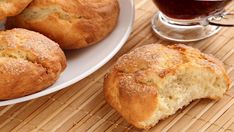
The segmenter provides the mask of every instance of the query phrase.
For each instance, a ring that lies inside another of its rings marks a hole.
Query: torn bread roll
[[[114,108],[131,124],[137,127],[137,128],[148,129],[154,126],[158,121],[176,113],[176,111],[187,105],[192,101],[196,99],[206,98],[213,99],[220,99],[229,88],[230,81],[222,63],[210,55],[203,54],[198,50],[191,47],[179,44],[180,45],[174,45],[166,46],[159,44],[151,44],[136,49],[120,58],[111,70],[106,76],[104,82],[104,93],[107,102]]]

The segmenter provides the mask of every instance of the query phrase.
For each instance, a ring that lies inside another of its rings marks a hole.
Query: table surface
[[[100,69],[88,77],[64,90],[30,101],[4,107],[0,107],[0,131],[4,132],[11,131],[20,131],[24,132],[29,131],[59,131],[63,132],[68,130],[73,131],[140,131],[127,123],[120,115],[105,102],[102,91],[103,81],[104,76],[119,57],[124,54],[137,47],[147,44],[155,43],[172,44],[172,42],[164,41],[157,37],[151,29],[150,21],[153,15],[157,11],[151,0],[135,0],[136,4],[136,17],[133,32],[125,45],[115,57]],[[195,101],[183,109],[178,111],[175,115],[171,116],[165,120],[161,121],[153,128],[149,131],[199,131],[197,130],[214,132],[219,131],[234,131],[234,50],[234,28],[223,28],[217,35],[202,41],[192,43],[188,43],[188,45],[195,47],[206,53],[212,54],[223,61],[232,81],[231,86],[231,90],[219,101],[215,101],[203,99]],[[234,4],[232,3],[229,8]]]

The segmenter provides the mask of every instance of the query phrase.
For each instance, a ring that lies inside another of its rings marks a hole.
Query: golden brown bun
[[[9,16],[14,16],[19,14],[32,0],[0,0],[0,20],[5,18]]]
[[[60,44],[63,49],[74,49],[86,47],[90,45],[94,44],[100,41],[106,37],[114,28],[116,26],[119,14],[119,6],[117,0],[34,0],[21,14],[8,20],[7,24],[9,28],[10,27],[19,27],[37,31],[47,36],[53,40]]]
[[[5,31],[0,32],[0,100],[4,100],[9,99],[20,97],[34,93],[46,88],[51,85],[56,81],[60,74],[66,67],[66,60],[65,56],[63,52],[56,43],[47,38],[41,34],[23,29],[15,29],[11,30]]]
[[[112,70],[106,75],[104,82],[104,92],[107,102],[114,108],[130,123],[139,128],[148,129],[155,125],[158,121],[167,117],[175,113],[179,109],[196,99],[204,98],[217,99],[221,98],[228,89],[230,84],[230,81],[221,62],[213,57],[202,53],[198,50],[184,45],[176,45],[166,46],[158,44],[153,44],[138,48],[131,52],[121,57],[114,66]]]

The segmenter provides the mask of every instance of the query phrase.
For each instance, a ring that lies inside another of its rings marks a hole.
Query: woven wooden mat
[[[128,41],[118,54],[108,63],[92,75],[70,87],[66,89],[38,99],[27,102],[4,107],[0,107],[0,132],[17,131],[25,132],[30,131],[72,131],[117,131],[140,131],[127,123],[122,117],[105,102],[102,91],[103,77],[108,70],[120,56],[139,46],[151,43],[157,43],[170,44],[171,42],[161,40],[151,30],[150,20],[157,9],[156,9],[151,0],[135,0],[136,4],[136,18],[133,31]],[[221,32],[215,36],[205,40],[193,43],[189,43],[188,45],[198,48],[206,53],[212,54],[223,61],[232,80],[231,90],[225,95],[223,99],[219,101],[204,100],[197,100],[167,119],[162,121],[149,131],[208,131],[212,132],[221,131],[219,132],[225,131],[229,132],[234,131],[234,50],[234,28],[223,28]],[[234,4],[232,3],[229,8]]]

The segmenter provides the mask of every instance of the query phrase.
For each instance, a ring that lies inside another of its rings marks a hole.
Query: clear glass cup
[[[220,26],[234,26],[233,19],[230,18],[233,17],[233,14],[224,12],[224,8],[232,1],[230,0],[153,0],[153,1],[159,10],[152,18],[152,27],[155,32],[161,37],[165,39],[180,42],[189,42],[201,40],[211,36],[215,34],[220,30]],[[221,21],[225,16],[228,20],[232,20],[232,22],[228,21],[228,22]]]

